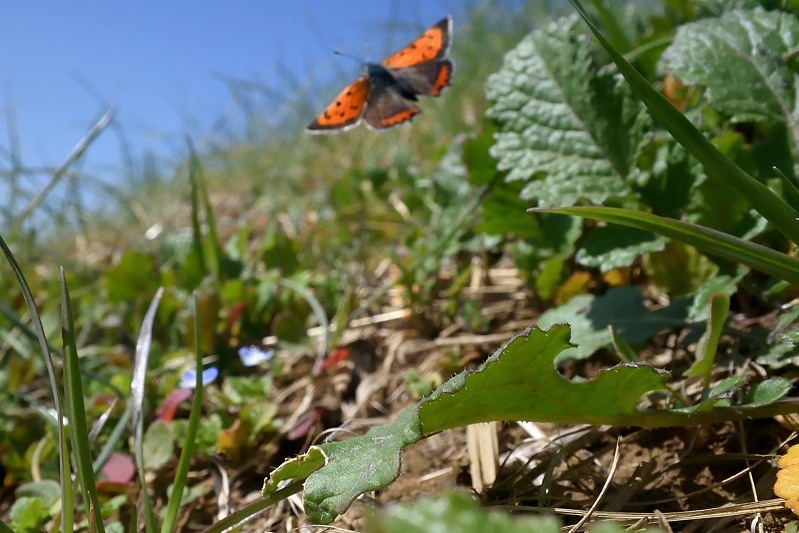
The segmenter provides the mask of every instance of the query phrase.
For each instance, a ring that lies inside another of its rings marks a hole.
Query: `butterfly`
[[[370,129],[381,130],[409,121],[422,111],[416,102],[418,96],[439,96],[442,90],[450,84],[454,64],[447,57],[452,29],[452,19],[448,16],[429,28],[416,40],[379,63],[366,63],[364,74],[344,89],[306,129],[310,133],[317,134],[342,132],[356,127],[362,119]]]

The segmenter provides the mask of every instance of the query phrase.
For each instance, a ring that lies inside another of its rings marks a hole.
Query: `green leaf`
[[[345,511],[356,497],[366,492],[383,488],[399,476],[400,462],[400,451],[405,447],[421,439],[421,426],[419,421],[418,406],[414,406],[404,411],[391,425],[374,427],[362,436],[340,442],[327,443],[318,447],[326,459],[326,465],[310,475],[305,483],[304,506],[308,518],[314,523],[328,524],[337,516]]]
[[[488,98],[493,102],[488,115],[500,125],[491,153],[498,161],[498,169],[508,171],[506,182],[521,180],[527,184],[522,193],[522,198],[538,200],[539,205],[572,205],[584,198],[597,204],[611,198],[625,197],[631,192],[625,180],[635,171],[635,162],[649,119],[640,103],[631,97],[629,89],[619,76],[609,71],[598,71],[591,60],[589,42],[575,36],[576,18],[572,17],[531,33],[506,55],[502,68],[488,79]]]
[[[694,405],[674,410],[676,411],[688,414],[693,414],[706,413],[717,407],[727,407],[731,406],[734,395],[745,386],[747,378],[741,375],[726,378],[714,386],[713,388],[704,390],[701,401]]]
[[[736,292],[738,284],[741,280],[750,270],[744,267],[739,267],[734,275],[723,274],[714,276],[708,279],[694,291],[693,297],[693,301],[689,310],[689,318],[695,321],[702,321],[707,320],[710,315],[711,306],[710,305],[711,298],[714,294],[721,293],[729,297]]]
[[[558,357],[558,361],[571,358],[578,359],[589,357],[598,349],[612,346],[612,336],[608,326],[613,326],[618,336],[629,344],[641,344],[662,329],[683,325],[685,321],[685,308],[681,301],[654,313],[645,307],[639,288],[626,286],[610,289],[605,295],[598,297],[588,294],[575,296],[564,305],[548,310],[539,317],[538,326],[545,329],[559,323],[569,323],[572,329],[571,342],[576,345],[567,349]]]
[[[611,326],[608,328],[611,335],[612,344],[615,350],[622,362],[631,363],[639,362],[641,360],[636,352],[619,335],[615,327]]]
[[[579,264],[590,267],[599,268],[603,273],[616,268],[631,266],[638,256],[644,253],[660,251],[665,248],[666,240],[662,237],[646,231],[615,226],[595,227],[586,235],[581,247],[577,252],[575,259]]]
[[[749,390],[745,398],[745,403],[753,406],[766,405],[771,404],[784,397],[789,393],[792,387],[792,383],[788,380],[780,377],[776,377],[754,384]]]
[[[49,520],[50,514],[47,505],[43,499],[39,497],[24,496],[17,499],[13,504],[9,512],[9,517],[14,531],[18,533],[36,533],[40,531],[42,526]]]
[[[799,365],[799,328],[795,324],[783,330],[774,336],[774,341],[763,349],[755,358],[758,363],[775,369],[784,367],[788,365]]]
[[[781,60],[784,55],[799,46],[799,20],[795,14],[777,11],[759,9],[730,11],[717,18],[706,18],[680,26],[671,45],[662,55],[662,68],[688,84],[704,86],[712,106],[735,122],[765,122],[788,123],[796,132],[796,74]],[[794,133],[794,145],[799,140]]]
[[[420,405],[419,414],[424,434],[428,435],[447,429],[480,422],[510,420],[561,423],[579,423],[650,427],[700,424],[724,420],[740,420],[753,417],[767,417],[796,411],[796,400],[777,401],[785,389],[785,383],[776,383],[753,399],[773,402],[765,403],[756,402],[731,405],[734,392],[745,385],[746,376],[734,376],[723,381],[712,390],[708,390],[704,401],[690,408],[666,410],[640,410],[636,404],[646,392],[666,390],[667,373],[642,364],[622,364],[601,370],[594,379],[582,382],[570,381],[557,372],[552,362],[564,351],[570,347],[568,326],[553,326],[548,332],[534,327],[515,337],[496,352],[476,372],[466,372],[452,378]]]
[[[799,222],[797,212],[766,186],[748,174],[723,154],[681,113],[632,66],[618,51],[614,49],[587,16],[578,0],[570,0],[585,22],[611,57],[618,68],[638,94],[654,117],[695,157],[700,161],[710,177],[718,181],[720,187],[731,187],[750,202],[751,206],[767,219],[782,233],[794,242],[799,242]]]
[[[268,497],[276,492],[278,488],[293,481],[304,480],[314,472],[323,467],[327,463],[327,458],[318,446],[311,446],[307,453],[290,459],[284,462],[277,468],[264,480],[264,484],[261,492],[264,497]]]
[[[658,139],[660,144],[653,143],[646,154],[651,161],[646,161],[641,166],[651,169],[643,175],[638,192],[642,201],[652,208],[653,213],[678,219],[688,205],[694,191],[694,187],[701,179],[701,167],[682,146],[670,138],[665,140]]]
[[[492,513],[482,508],[474,498],[466,494],[453,492],[431,499],[422,499],[415,502],[389,506],[381,515],[368,519],[366,533],[427,533],[431,532],[468,533],[498,532],[509,533],[557,533],[561,531],[559,520],[553,517],[538,516],[519,518],[506,513]],[[613,530],[620,533],[623,529]]]
[[[251,403],[253,398],[264,398],[268,397],[273,385],[271,376],[267,375],[263,376],[227,376],[222,384],[222,401],[230,405],[246,405]]]
[[[173,433],[167,424],[159,420],[155,420],[147,429],[144,435],[143,446],[143,456],[146,461],[144,465],[147,470],[156,471],[162,467],[168,462],[174,458],[174,437]]]
[[[696,248],[675,240],[668,241],[663,251],[648,253],[642,259],[642,266],[651,283],[672,297],[694,294],[701,285],[718,274],[719,266]],[[706,308],[701,310],[706,313]]]
[[[144,253],[131,250],[124,253],[117,264],[105,271],[102,276],[102,284],[111,303],[133,302],[144,296],[149,297],[155,292],[159,285],[159,277],[153,257]]]
[[[312,522],[326,524],[345,511],[359,494],[384,488],[399,475],[401,450],[427,436],[452,428],[487,421],[519,420],[560,423],[613,424],[623,426],[653,427],[700,424],[796,412],[796,402],[728,406],[731,394],[746,382],[743,376],[730,378],[708,393],[708,398],[697,406],[680,410],[640,410],[637,405],[643,394],[653,391],[667,391],[668,373],[643,364],[624,364],[601,370],[594,379],[582,382],[569,381],[557,372],[553,364],[560,354],[571,347],[569,326],[561,325],[545,331],[532,327],[504,345],[476,371],[460,373],[438,388],[430,397],[407,409],[391,424],[370,429],[365,435],[344,441],[312,446],[306,455],[286,461],[265,480],[262,492],[265,499],[254,505],[260,509],[276,499],[282,490],[293,493],[300,482],[305,479],[304,503],[307,516]],[[222,521],[209,530],[216,532],[237,522],[232,518]],[[758,399],[769,400],[780,397],[776,392],[759,394]]]
[[[535,211],[551,212],[588,217],[651,231],[693,246],[707,253],[737,262],[795,284],[799,284],[799,261],[789,256],[760,245],[755,244],[719,231],[676,220],[631,210],[601,207],[573,207],[547,210],[536,209]]]
[[[625,364],[600,371],[595,379],[584,382],[572,382],[559,375],[552,362],[570,346],[568,326],[558,325],[546,331],[536,328],[530,329],[515,337],[492,356],[476,372],[459,374],[447,382],[428,399],[422,401],[419,412],[424,433],[428,434],[468,424],[498,420],[521,420],[558,423],[575,423],[628,425],[633,417],[641,416],[636,404],[645,393],[658,390],[665,391],[668,374],[648,366]]]
[[[494,182],[498,174],[496,166],[496,162],[490,154],[490,149],[494,141],[495,128],[488,128],[477,137],[469,138],[463,141],[462,150],[463,164],[465,165],[470,183],[477,186],[490,185]]]
[[[56,503],[61,496],[60,484],[54,480],[41,480],[43,481],[31,482],[21,485],[16,489],[15,494],[17,498],[24,496],[41,498],[48,507]]]
[[[729,296],[723,293],[714,293],[710,299],[710,309],[707,329],[705,333],[698,343],[696,351],[696,360],[685,373],[686,376],[702,376],[706,387],[710,382],[712,369],[720,337],[728,316],[730,305],[730,300]]]

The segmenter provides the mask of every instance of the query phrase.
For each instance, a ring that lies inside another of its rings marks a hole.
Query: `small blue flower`
[[[269,361],[274,355],[274,350],[263,350],[256,346],[243,346],[238,349],[238,354],[243,364],[248,367],[252,367]]]
[[[181,380],[179,386],[181,388],[194,388],[196,384],[196,370],[186,370],[181,375]],[[202,379],[203,387],[215,381],[219,375],[219,371],[215,366],[211,366],[202,371]]]

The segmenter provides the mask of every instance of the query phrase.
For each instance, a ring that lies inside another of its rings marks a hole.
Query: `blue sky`
[[[58,165],[108,104],[118,107],[117,126],[123,131],[135,160],[149,150],[160,156],[178,155],[187,134],[198,139],[236,109],[225,79],[244,80],[266,90],[253,92],[268,112],[270,100],[279,111],[278,100],[283,95],[290,98],[297,85],[314,88],[345,73],[358,74],[358,63],[331,55],[336,49],[360,56],[368,54],[367,41],[373,60],[406,43],[421,31],[462,5],[450,0],[377,1],[373,0],[320,1],[242,0],[221,1],[51,2],[27,0],[5,4],[0,42],[0,169],[9,169],[9,150],[13,150],[25,166]],[[107,130],[87,154],[83,168],[109,183],[121,168],[119,129]],[[311,95],[322,106],[335,94]],[[16,130],[17,148],[7,133],[11,124]],[[456,31],[460,13],[454,12]]]

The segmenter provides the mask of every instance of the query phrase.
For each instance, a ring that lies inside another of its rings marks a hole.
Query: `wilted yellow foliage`
[[[785,506],[790,509],[799,516],[799,445],[794,445],[779,459],[778,464],[779,470],[777,474],[777,480],[774,486],[774,493],[778,496],[786,500]]]

